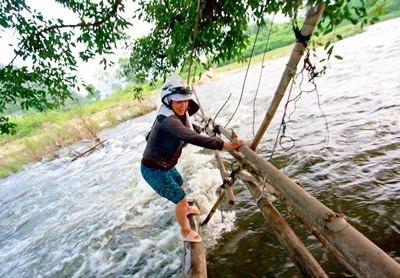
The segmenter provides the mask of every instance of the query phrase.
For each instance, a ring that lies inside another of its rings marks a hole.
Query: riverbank
[[[79,107],[80,111],[72,111],[71,115],[67,115],[67,120],[58,121],[53,121],[52,117],[57,117],[61,112],[55,112],[51,111],[46,114],[38,114],[43,120],[40,124],[41,132],[27,137],[0,142],[0,178],[7,177],[10,173],[17,172],[24,169],[24,165],[44,160],[49,161],[58,157],[61,149],[83,140],[83,141],[90,143],[102,138],[97,138],[97,133],[104,129],[113,127],[128,120],[148,113],[157,108],[154,101],[155,93],[142,96],[142,101],[134,100],[132,96],[129,101],[111,105],[100,110],[91,112],[83,107]],[[71,155],[73,154],[73,150],[71,150]]]

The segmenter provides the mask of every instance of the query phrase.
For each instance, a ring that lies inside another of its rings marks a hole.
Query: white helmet
[[[173,100],[177,101],[188,100],[192,100],[192,97],[193,91],[180,76],[175,74],[167,78],[161,89],[161,100],[163,104],[169,107],[170,107],[170,101]]]

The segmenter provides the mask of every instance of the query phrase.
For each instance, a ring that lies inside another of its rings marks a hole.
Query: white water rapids
[[[183,251],[183,245],[177,238],[179,229],[174,216],[174,204],[157,196],[141,177],[139,167],[145,144],[145,135],[156,116],[154,112],[100,132],[99,137],[107,140],[106,146],[72,162],[69,150],[84,151],[90,144],[81,143],[61,151],[61,157],[53,161],[36,163],[0,181],[0,277],[180,277]],[[287,109],[286,134],[295,140],[295,146],[287,151],[277,145],[272,162],[287,175],[302,183],[309,192],[331,209],[343,212],[347,220],[392,257],[400,262],[400,28],[400,18],[372,25],[362,34],[335,43],[335,52],[345,59],[331,61],[326,75],[316,79],[320,106],[315,92],[307,93],[311,86],[302,85],[303,92],[297,102],[291,102]],[[296,270],[282,249],[246,190],[238,182],[235,186],[238,202],[232,207],[223,205],[203,231],[206,245],[209,277],[296,277]],[[196,199],[201,208],[203,220],[216,200],[221,180],[212,152],[193,146],[187,146],[178,165],[187,185],[188,196]],[[198,97],[208,116],[214,117],[231,93],[231,98],[217,118],[216,122],[225,125],[236,108],[242,87],[245,70],[206,82],[197,87]],[[253,137],[253,102],[260,71],[260,65],[251,67],[240,108],[230,124],[242,139],[250,143]],[[255,131],[264,117],[288,59],[286,58],[265,62],[263,77],[256,101]],[[331,277],[342,277],[348,274],[314,238],[303,231],[298,221],[294,220],[289,222],[300,234],[309,249]],[[286,96],[257,151],[269,160],[284,110]],[[298,79],[291,93],[292,98],[300,93]],[[232,161],[228,153],[221,153],[229,166]],[[285,141],[282,146],[290,146],[292,142]]]

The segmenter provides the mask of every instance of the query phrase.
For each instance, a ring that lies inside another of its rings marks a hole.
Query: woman
[[[143,177],[150,186],[161,196],[171,201],[176,205],[175,210],[176,218],[181,228],[180,240],[194,242],[201,242],[202,238],[196,232],[191,230],[186,219],[188,214],[200,214],[200,210],[195,207],[189,206],[184,189],[183,179],[175,167],[180,156],[185,143],[189,143],[202,147],[215,150],[228,149],[235,149],[245,144],[244,140],[238,140],[234,142],[225,142],[221,139],[202,136],[193,130],[193,126],[190,122],[189,117],[198,111],[199,107],[191,98],[192,91],[180,76],[174,75],[167,78],[161,90],[161,101],[163,103],[158,112],[156,121],[148,137],[148,141],[143,156],[141,164],[141,172]]]

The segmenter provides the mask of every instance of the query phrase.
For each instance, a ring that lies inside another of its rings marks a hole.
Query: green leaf
[[[325,44],[324,49],[325,50],[330,46],[331,42],[332,41],[329,41]]]

